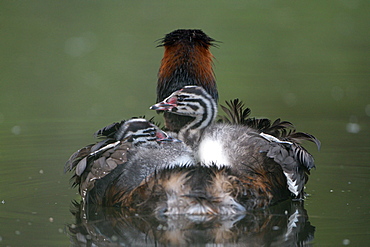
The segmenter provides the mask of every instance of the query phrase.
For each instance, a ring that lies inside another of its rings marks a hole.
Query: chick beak
[[[169,103],[164,101],[163,101],[161,102],[160,102],[151,106],[150,109],[153,110],[165,111],[169,111],[175,107],[177,106],[174,104]]]

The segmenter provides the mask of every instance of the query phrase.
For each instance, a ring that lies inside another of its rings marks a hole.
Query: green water
[[[156,48],[156,40],[173,30],[180,28],[199,28],[220,42],[218,48],[211,48],[215,58],[215,70],[221,102],[238,97],[252,109],[252,115],[258,117],[280,118],[293,122],[299,130],[313,134],[321,140],[322,148],[319,153],[312,144],[305,145],[316,158],[317,169],[313,170],[306,190],[311,196],[304,202],[311,224],[316,228],[313,241],[313,246],[364,246],[369,243],[370,186],[370,103],[369,2],[362,0],[343,0],[339,1],[83,1],[1,1],[0,6],[0,165],[1,169],[0,190],[0,246],[71,246],[66,226],[75,222],[75,217],[69,212],[71,200],[78,199],[75,189],[69,189],[69,175],[63,175],[64,163],[75,150],[94,141],[92,133],[110,123],[138,115],[155,116],[147,107],[155,103],[156,76],[163,52],[162,48]],[[254,242],[247,244],[258,246],[263,243]]]

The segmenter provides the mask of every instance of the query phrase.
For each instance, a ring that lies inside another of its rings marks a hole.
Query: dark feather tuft
[[[123,120],[120,122],[113,123],[95,132],[94,135],[97,138],[113,138],[115,134],[119,129],[119,128],[127,121]]]
[[[190,45],[198,44],[204,46],[218,46],[214,43],[218,41],[216,41],[205,34],[202,30],[196,29],[179,29],[167,34],[167,35],[162,39],[157,40],[159,41],[158,47],[163,46],[171,46],[175,45],[179,43],[186,43]]]
[[[233,99],[235,100],[226,101],[226,106],[221,105],[222,110],[225,112],[226,116],[219,116],[220,120],[218,121],[233,124],[241,124],[250,127],[284,140],[300,143],[305,140],[310,141],[316,144],[320,150],[321,143],[317,138],[310,134],[301,132],[297,132],[294,126],[291,122],[287,121],[283,121],[279,118],[272,123],[270,119],[264,118],[259,119],[255,118],[249,118],[251,111],[250,109],[245,107],[244,103],[238,99]]]
[[[287,140],[288,139],[299,143],[305,140],[308,141],[315,143],[318,149],[320,150],[321,146],[321,142],[314,136],[310,134],[302,132],[293,132],[286,136]]]
[[[233,124],[242,124],[247,125],[248,121],[251,121],[248,117],[250,113],[251,112],[249,108],[243,108],[245,107],[243,102],[238,99],[233,99],[235,100],[225,101],[227,107],[220,105],[220,106],[227,116],[220,116],[222,122]]]

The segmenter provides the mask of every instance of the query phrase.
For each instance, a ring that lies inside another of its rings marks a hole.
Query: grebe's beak
[[[161,102],[160,102],[156,104],[151,106],[150,108],[151,110],[168,111],[173,111],[171,110],[177,107],[177,105],[175,104],[170,103],[163,101]]]
[[[173,108],[174,107],[176,107],[172,104],[169,104],[165,102],[162,102],[158,103],[154,105],[153,105],[149,108],[152,110],[156,110],[167,111]]]
[[[170,96],[164,100],[163,101],[151,106],[150,109],[152,110],[167,111],[171,111],[175,108],[177,107],[177,97],[171,96]]]
[[[178,143],[182,142],[181,140],[174,138],[170,136],[166,137],[168,138],[157,139],[157,142],[162,143]]]
[[[158,131],[156,135],[156,141],[159,143],[177,143],[182,141],[180,140],[179,140],[170,136],[166,133],[162,131]]]

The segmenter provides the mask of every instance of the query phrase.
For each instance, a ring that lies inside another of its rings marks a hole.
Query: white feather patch
[[[298,188],[298,184],[297,186],[296,181],[293,181],[290,174],[286,172],[284,172],[285,177],[286,175],[287,180],[288,188],[291,192],[297,196],[298,196],[299,193]]]
[[[119,143],[120,145],[120,141],[116,141],[115,143],[112,143],[105,146],[89,154],[91,156],[97,154],[97,153],[105,151],[111,148],[113,148],[117,146]]]
[[[274,142],[279,143],[292,145],[294,143],[286,141],[282,141],[275,137],[271,135],[263,133],[262,131],[260,134],[260,136],[261,136],[265,139],[271,142]]]
[[[228,158],[224,153],[224,149],[220,142],[218,142],[212,139],[206,139],[201,142],[201,143],[199,147],[199,159],[203,164],[207,166],[211,166],[213,164],[217,166],[217,167],[221,167],[230,166],[230,164]]]

